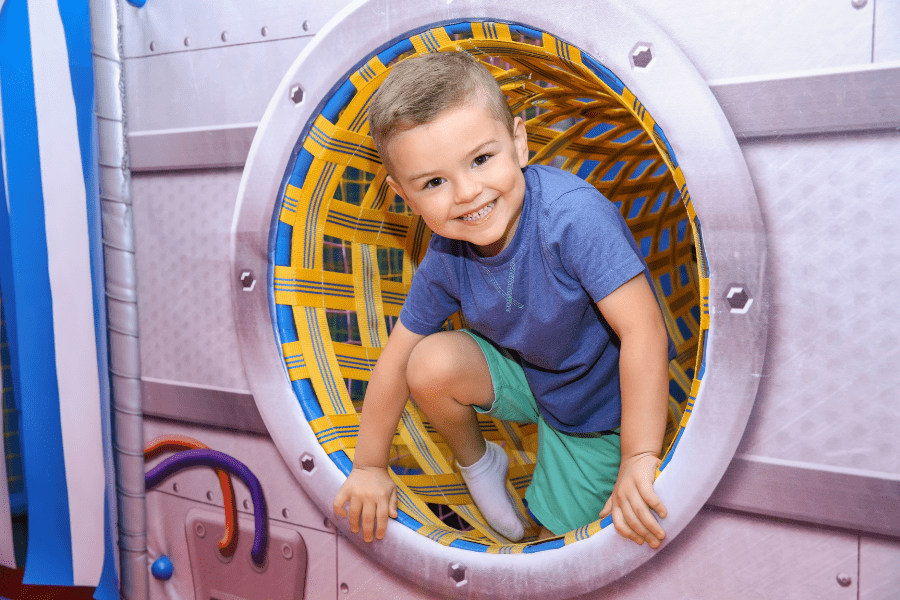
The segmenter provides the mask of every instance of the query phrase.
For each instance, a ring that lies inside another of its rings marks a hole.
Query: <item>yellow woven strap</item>
[[[420,54],[435,52],[446,49],[453,46],[453,42],[442,27],[427,30],[410,38],[416,52]]]
[[[294,316],[300,344],[305,357],[311,357],[310,362],[315,362],[318,368],[310,370],[310,380],[324,414],[336,414],[355,413],[342,374],[337,366],[337,360],[331,340],[327,337],[329,330],[324,308],[294,307]]]
[[[381,161],[370,136],[361,133],[341,128],[333,124],[324,117],[320,115],[314,122],[304,143],[303,148],[321,160],[352,167],[366,171],[376,171],[381,165]]]
[[[290,380],[293,381],[309,377],[309,372],[302,350],[302,346],[299,341],[282,344],[282,347],[285,364],[288,369]]]
[[[388,336],[385,320],[384,307],[378,263],[377,248],[368,244],[358,244],[352,253],[352,267],[355,297],[355,308],[357,316],[361,342],[364,347],[380,348],[386,343]],[[368,368],[374,368],[374,362]]]
[[[337,342],[332,342],[335,357],[343,378],[368,381],[371,375],[371,371],[381,353],[381,349],[365,345],[360,345]]]
[[[353,275],[306,268],[285,267],[276,265],[274,269],[275,304],[325,308],[335,310],[355,310],[356,304]]]
[[[324,234],[330,236],[346,240],[351,240],[359,243],[379,245],[384,247],[405,248],[410,218],[404,215],[368,209],[338,200],[332,200],[329,209]]]

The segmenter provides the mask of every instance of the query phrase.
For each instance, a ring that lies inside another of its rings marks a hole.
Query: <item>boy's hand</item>
[[[639,544],[646,542],[653,548],[658,548],[666,534],[651,512],[651,507],[662,519],[668,514],[665,507],[653,489],[655,471],[660,461],[654,453],[646,452],[624,459],[621,464],[618,477],[613,492],[598,516],[602,519],[611,513],[615,529],[623,536]]]
[[[359,533],[361,518],[363,537],[366,542],[371,542],[373,538],[382,539],[386,532],[388,517],[397,518],[397,495],[395,485],[386,469],[379,467],[361,467],[354,467],[335,497],[333,508],[336,514],[343,517],[348,517],[352,533]],[[344,506],[349,503],[349,512]]]

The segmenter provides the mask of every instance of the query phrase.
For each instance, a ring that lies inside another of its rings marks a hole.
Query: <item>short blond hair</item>
[[[514,119],[506,98],[496,80],[481,62],[463,50],[427,54],[403,60],[397,64],[373,96],[368,111],[371,135],[388,172],[393,171],[387,151],[389,142],[396,134],[433,121],[441,112],[461,105],[479,95],[486,103],[494,118],[506,126],[511,136],[513,132]]]

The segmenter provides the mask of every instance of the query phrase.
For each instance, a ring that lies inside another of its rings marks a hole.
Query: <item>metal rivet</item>
[[[315,470],[316,466],[313,458],[309,453],[304,453],[300,458],[300,463],[303,470],[308,474],[312,474]]]
[[[735,283],[729,285],[726,293],[725,298],[730,308],[730,312],[734,314],[746,314],[749,310],[753,302],[753,300],[747,287],[745,284]]]
[[[854,8],[859,9],[864,8],[867,4],[867,0],[852,0],[851,3]]]
[[[173,491],[173,492],[178,493],[179,490],[178,485],[177,483],[173,483],[172,487]]]
[[[227,42],[229,38],[229,35],[227,31],[223,31],[220,37],[221,37],[222,42]]]
[[[185,47],[189,47],[191,43],[191,41],[189,37],[185,37],[183,42]]]
[[[852,584],[852,580],[851,576],[845,573],[840,573],[836,575],[836,580],[840,586],[844,587],[848,587]]]
[[[467,583],[466,572],[466,567],[459,563],[451,563],[448,568],[448,575],[455,583],[457,587],[461,587]]]
[[[204,527],[202,524],[198,523],[195,527],[195,532],[197,536],[197,537],[201,538],[205,537],[206,532]]]
[[[155,51],[156,47],[155,42],[151,41],[150,44],[150,52]]]
[[[264,25],[261,29],[261,34],[264,38],[265,37],[268,35],[268,28],[265,26]]]
[[[323,526],[329,529],[333,526],[328,518],[324,518],[323,522]]]
[[[281,549],[282,554],[285,559],[290,560],[293,555],[293,550],[289,544],[285,543]]]
[[[244,499],[242,505],[243,503],[243,507],[245,510],[249,510],[250,508],[250,504],[249,500],[245,499]]]
[[[211,491],[207,491],[206,493],[206,497],[208,501],[212,501],[213,499],[213,494]]]
[[[300,104],[302,101],[304,96],[304,92],[301,86],[298,84],[291,87],[289,96],[294,104]]]
[[[633,67],[639,69],[644,69],[648,67],[653,60],[652,45],[647,43],[638,43],[632,50],[630,56],[630,60]]]
[[[283,518],[288,519],[290,514],[287,508],[285,508],[282,510],[282,514]]]
[[[304,31],[308,31],[310,28],[310,21],[306,20],[302,22],[302,28]]]
[[[252,272],[248,270],[244,270],[241,274],[239,279],[244,292],[249,292],[253,291],[256,282]]]
[[[347,594],[349,591],[349,586],[345,583],[341,583],[340,586],[340,591],[345,594]]]

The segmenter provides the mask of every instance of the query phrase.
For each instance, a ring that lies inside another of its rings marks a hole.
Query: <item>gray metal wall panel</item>
[[[874,62],[891,61],[900,60],[900,3],[896,0],[873,0],[875,4],[874,19],[874,31],[873,58]]]
[[[823,2],[819,0],[797,0],[790,2],[767,0],[758,2],[706,0],[693,0],[689,2],[671,2],[667,0],[639,0],[635,1],[680,47],[706,79],[763,75],[816,69],[835,68],[871,62],[873,14],[874,1],[860,9],[853,8],[850,0]]]
[[[896,600],[900,595],[900,543],[876,538],[862,536],[860,540],[859,561],[859,600]]]
[[[900,205],[895,201],[900,183],[900,132],[788,138],[742,143],[742,148],[756,187],[769,241],[770,319],[766,365],[753,411],[739,453],[893,474],[900,473],[900,456],[895,447],[900,435],[900,408],[896,401],[896,390],[900,388],[900,302],[900,281],[896,276],[896,258],[900,253]]]
[[[599,600],[606,597],[621,600],[669,599],[714,600],[726,599],[759,600],[786,598],[829,600],[857,600],[857,536],[717,511],[704,509],[673,542],[658,552],[656,557],[616,582],[579,600]],[[849,575],[853,581],[846,587],[837,584],[836,576],[842,573]]]
[[[126,33],[125,44],[125,58],[155,54],[193,51],[199,49],[218,48],[316,34],[328,20],[347,4],[350,0],[294,0],[288,3],[281,0],[256,0],[244,2],[223,2],[216,0],[196,0],[186,3],[175,0],[152,0],[139,9],[129,4],[123,7],[123,27]]]
[[[231,224],[241,173],[240,168],[172,173],[136,174],[132,180],[138,276],[138,296],[142,374],[150,378],[244,392],[249,390],[238,348],[231,305],[229,249]]]
[[[251,123],[259,121],[274,91],[287,69],[311,38],[305,37],[215,49],[129,59],[125,60],[126,92],[130,133]]]

